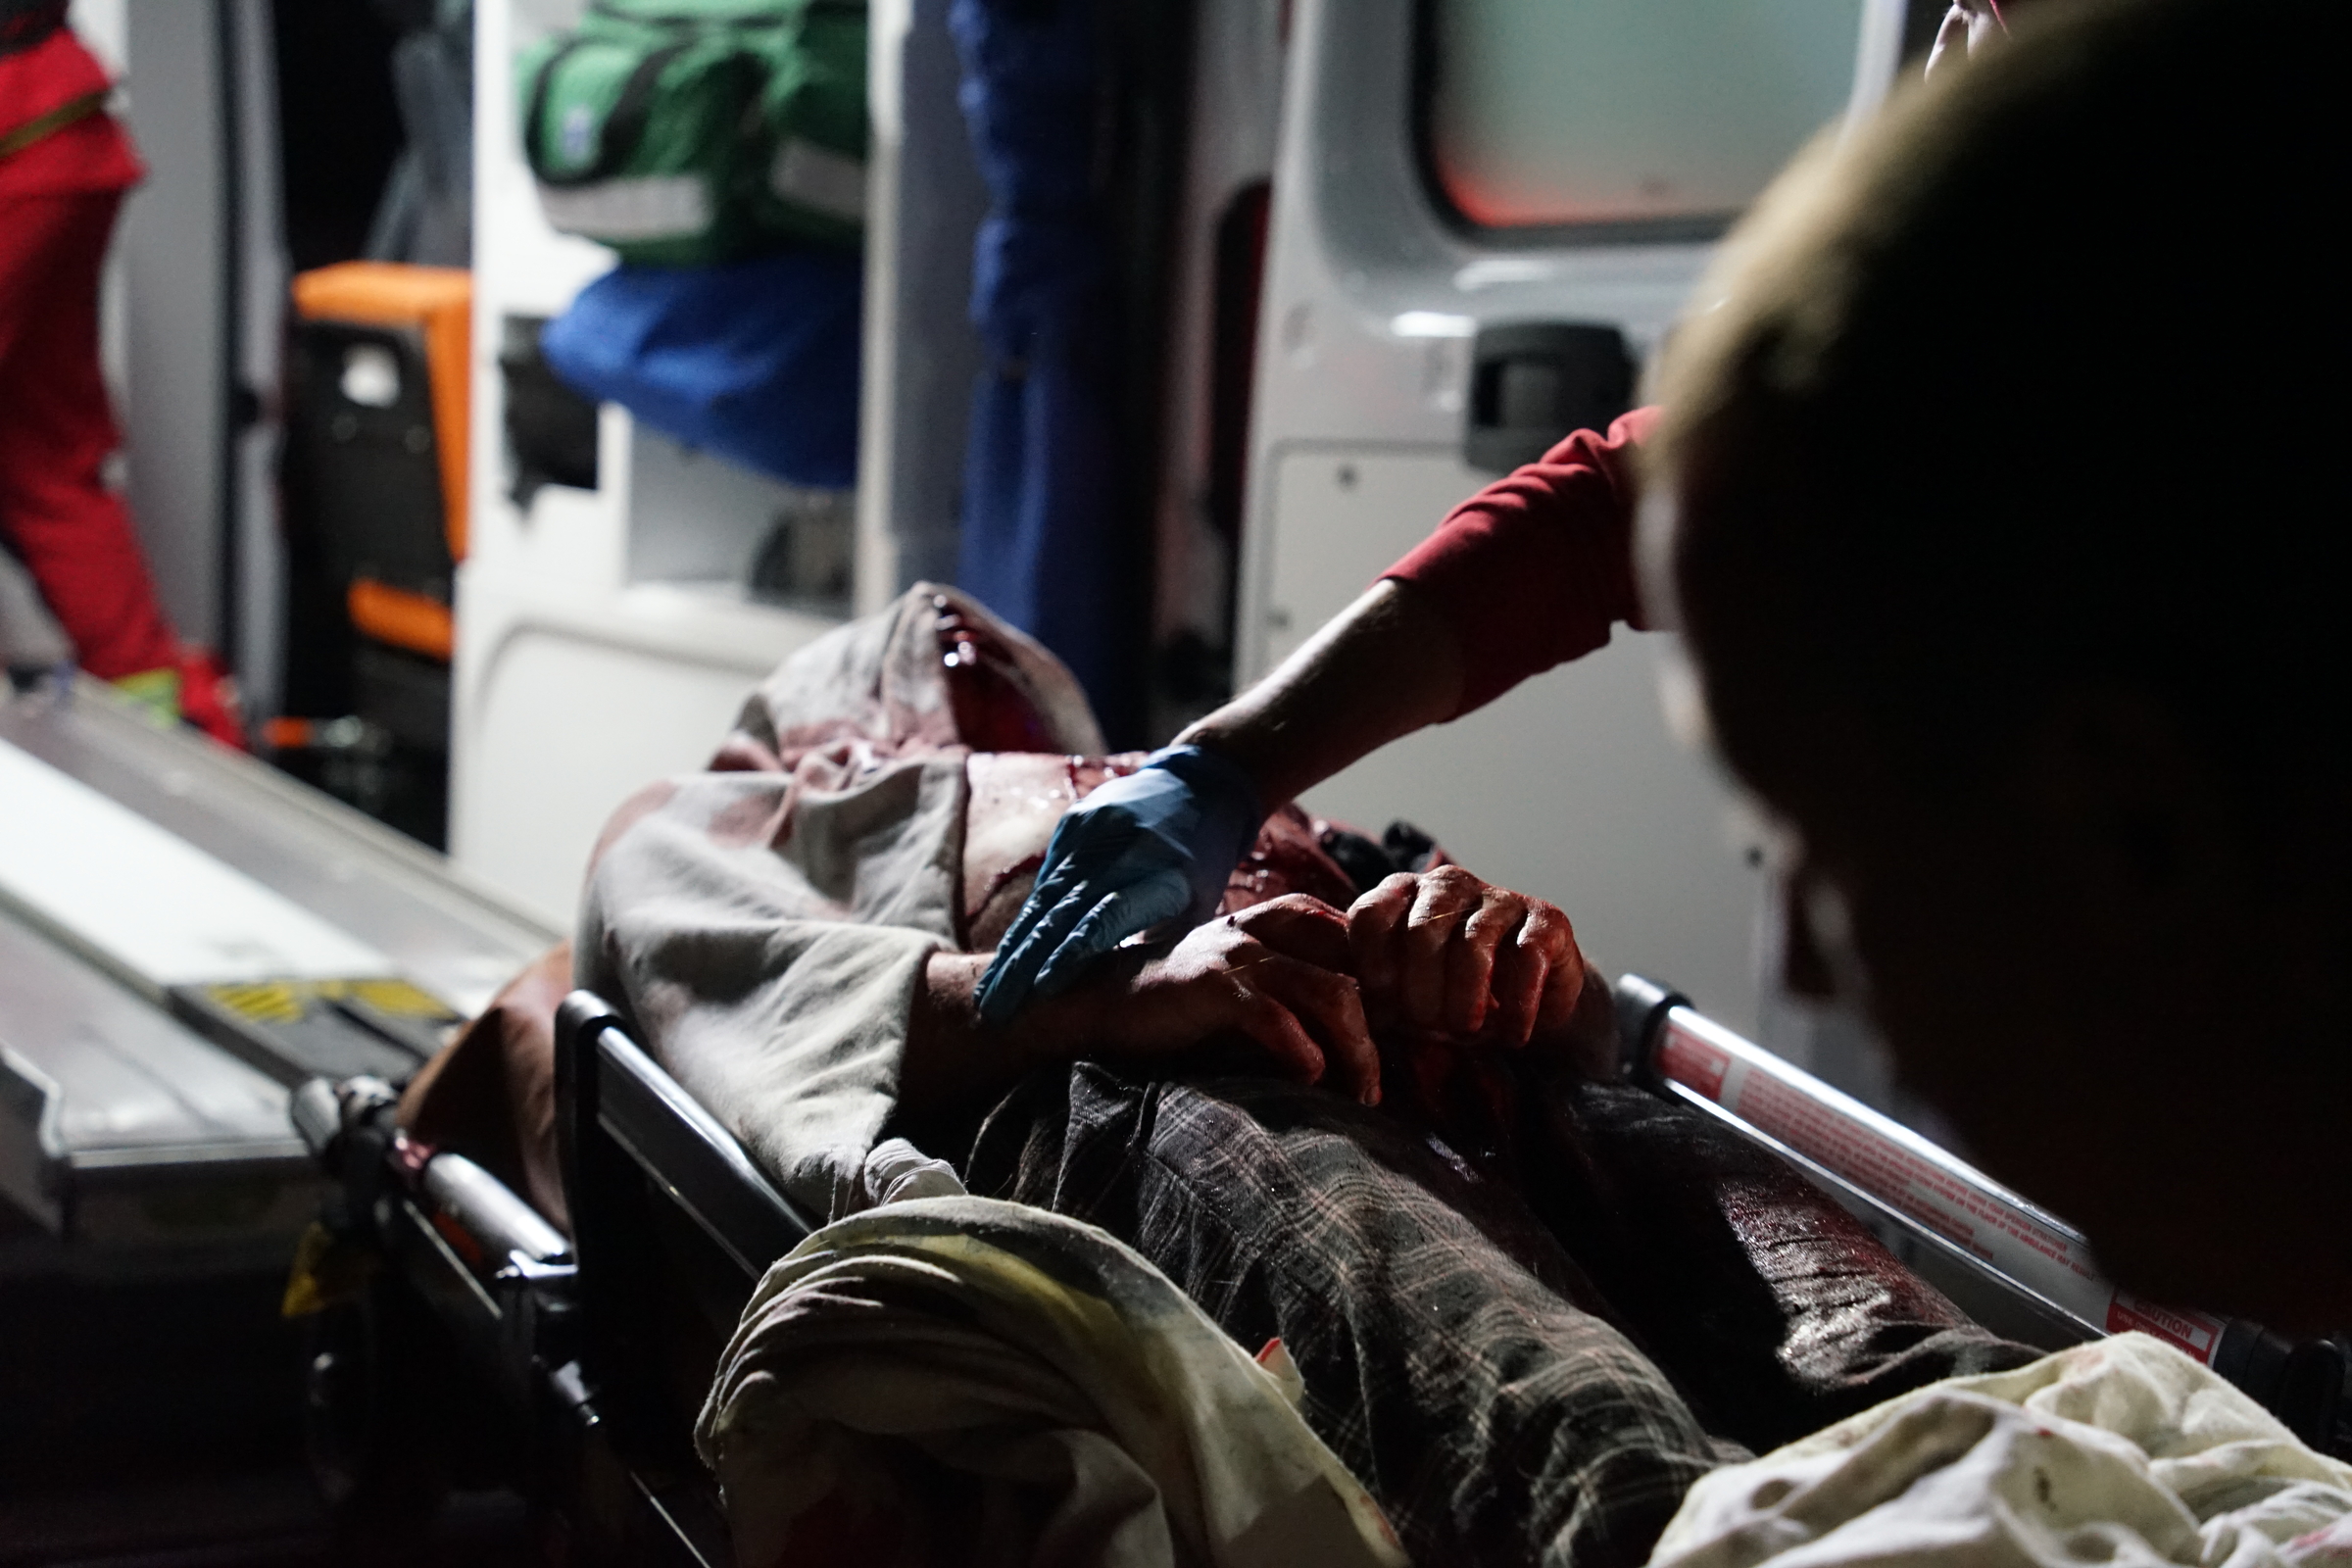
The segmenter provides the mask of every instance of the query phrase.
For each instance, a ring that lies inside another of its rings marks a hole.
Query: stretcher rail
[[[2080,1341],[2136,1329],[2170,1344],[2258,1397],[2316,1448],[2352,1454],[2352,1361],[2339,1340],[2294,1345],[2251,1322],[2157,1303],[2119,1289],[2101,1276],[2082,1233],[1905,1126],[1707,1018],[1676,992],[1631,973],[1618,982],[1616,997],[1628,1068],[1644,1085],[1725,1122],[1790,1160],[1851,1205],[2021,1299],[2068,1339]]]
[[[759,1169],[738,1141],[632,1041],[614,1011],[588,992],[568,997],[558,1014],[559,1062],[593,1051],[595,1065],[592,1110],[599,1125],[631,1158],[642,1173],[753,1280],[816,1228]]]

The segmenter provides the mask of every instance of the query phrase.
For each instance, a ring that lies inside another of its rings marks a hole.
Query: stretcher
[[[464,1387],[469,1428],[502,1432],[514,1459],[499,1478],[567,1521],[582,1561],[721,1566],[729,1560],[716,1484],[696,1462],[688,1436],[717,1350],[765,1267],[814,1229],[723,1128],[652,1059],[614,1009],[582,991],[564,1004],[557,1025],[558,1131],[574,1237],[559,1236],[517,1196],[465,1157],[413,1146],[392,1126],[390,1087],[378,1081],[310,1082],[294,1098],[297,1126],[339,1184],[331,1218],[347,1245],[390,1259],[356,1316],[423,1318],[430,1334],[347,1334],[335,1354],[368,1357],[321,1378],[340,1403],[323,1414],[318,1463],[345,1498],[416,1495],[389,1479],[412,1461],[421,1435],[401,1408],[434,1381]],[[2254,1325],[2142,1302],[2097,1280],[2081,1235],[1935,1145],[1708,1019],[1676,994],[1630,974],[1616,988],[1627,1063],[1638,1080],[1775,1150],[1868,1223],[1923,1275],[1994,1330],[2052,1350],[2127,1327],[2158,1333],[2253,1394],[2314,1446],[2352,1457],[2352,1418],[2341,1340],[2293,1346]],[[450,1365],[411,1359],[435,1347],[456,1356]]]

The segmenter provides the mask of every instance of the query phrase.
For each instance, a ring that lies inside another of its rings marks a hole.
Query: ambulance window
[[[1853,83],[1863,0],[1424,0],[1422,145],[1436,191],[1464,222],[1484,230],[1552,230],[1587,224],[1630,224],[1642,230],[1683,228],[1695,220],[1722,220],[1744,206],[1811,133],[1842,111]]]

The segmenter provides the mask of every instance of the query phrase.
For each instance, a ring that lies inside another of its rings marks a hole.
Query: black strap
[[[543,182],[552,184],[565,182],[559,176],[550,174],[542,166],[542,123],[553,75],[566,58],[586,41],[574,35],[557,47],[541,65],[534,76],[527,105],[522,120],[522,137],[526,158],[536,177]]]
[[[530,165],[541,183],[558,188],[584,186],[612,178],[634,152],[649,122],[652,100],[662,72],[692,43],[683,41],[649,53],[635,68],[608,116],[598,137],[597,156],[583,171],[556,173],[542,167],[543,121],[555,72],[567,57],[587,40],[575,36],[559,47],[542,65],[534,79],[524,128]]]
[[[110,87],[77,98],[0,134],[0,158],[7,158],[72,124],[104,112],[112,93]]]
[[[70,0],[0,0],[0,57],[16,54],[45,41],[66,24]]]

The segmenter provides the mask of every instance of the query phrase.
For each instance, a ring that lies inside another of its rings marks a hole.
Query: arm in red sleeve
[[[1480,707],[1533,675],[1605,646],[1617,621],[1642,627],[1632,560],[1639,447],[1653,427],[1658,411],[1644,407],[1614,420],[1605,436],[1587,430],[1571,435],[1537,463],[1526,466],[1464,502],[1384,576],[1407,584],[1454,627],[1465,663],[1459,714]]]

